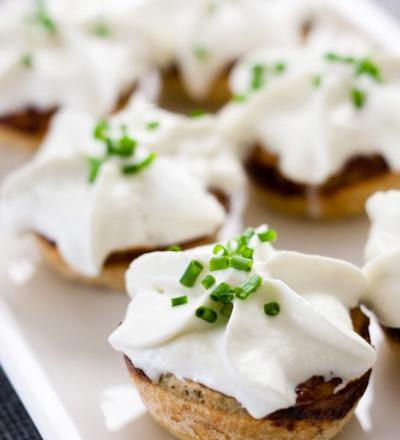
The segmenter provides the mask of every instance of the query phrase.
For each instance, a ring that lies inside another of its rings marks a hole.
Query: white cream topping
[[[127,23],[123,22],[116,13],[108,15],[89,13],[86,20],[78,19],[76,9],[82,12],[86,10],[87,2],[83,1],[73,5],[68,1],[53,0],[44,2],[48,15],[57,28],[55,33],[48,32],[34,15],[37,8],[34,1],[7,1],[0,6],[0,116],[20,111],[30,107],[43,111],[64,106],[70,106],[101,115],[112,111],[123,94],[129,91],[140,74],[147,69],[151,61],[150,43],[146,37]],[[95,34],[96,26],[103,26],[107,35],[103,36]],[[125,5],[125,11],[130,2]]]
[[[276,251],[267,243],[262,244],[256,235],[249,244],[255,249],[253,270],[249,273],[232,269],[212,272],[217,282],[207,292],[200,282],[207,274],[213,247],[207,246],[180,253],[158,252],[142,256],[132,264],[126,276],[127,288],[132,300],[123,323],[109,338],[115,349],[126,354],[137,368],[141,368],[151,380],[158,381],[162,374],[172,373],[181,379],[193,380],[221,393],[235,398],[254,418],[261,418],[277,410],[295,405],[296,399],[296,386],[314,376],[341,377],[345,383],[362,375],[375,363],[374,349],[353,330],[349,310],[357,305],[367,288],[366,280],[361,271],[348,263],[338,260],[283,251]],[[198,306],[219,307],[209,297],[210,291],[222,281],[236,287],[255,273],[263,278],[263,285],[245,301],[235,300],[229,322],[220,315],[213,325],[194,316]],[[204,268],[193,288],[185,288],[179,281],[191,259],[201,262]],[[264,304],[277,300],[281,309],[276,317],[267,316],[263,311]],[[188,304],[171,308],[171,299],[186,294],[189,300]]]
[[[382,323],[389,327],[400,328],[400,273],[399,269],[400,265],[400,191],[393,190],[386,192],[378,192],[369,199],[366,206],[368,214],[372,224],[365,251],[365,255],[367,263],[364,269],[370,283],[370,293],[368,299],[368,303],[378,315]]]
[[[400,60],[399,56],[375,55],[349,47],[344,53],[339,51],[339,55],[352,56],[360,59],[366,57],[376,64],[382,79],[381,83],[369,74],[355,75],[356,67],[354,63],[326,61],[325,54],[329,51],[301,50],[264,50],[248,55],[234,71],[231,78],[231,87],[236,94],[248,96],[246,102],[230,104],[221,114],[222,124],[233,137],[238,137],[246,145],[258,145],[279,157],[279,167],[283,174],[293,181],[314,185],[321,184],[343,167],[346,162],[355,156],[381,154],[393,170],[400,170],[400,155],[398,146],[400,138]],[[253,70],[255,64],[265,65],[265,73],[262,77],[264,86],[255,91],[251,90]],[[354,88],[364,93],[364,100],[361,106],[357,107],[352,96]],[[277,62],[285,63],[286,70],[275,74],[273,69]]]
[[[35,231],[54,241],[66,262],[78,272],[90,276],[98,275],[105,260],[112,252],[137,248],[156,247],[185,242],[214,234],[224,224],[226,213],[223,207],[208,190],[213,189],[221,192],[228,196],[240,189],[243,183],[243,175],[239,163],[226,149],[226,144],[222,138],[217,143],[217,134],[206,131],[213,125],[211,121],[174,116],[138,102],[132,108],[110,119],[110,136],[116,138],[121,137],[121,126],[126,125],[127,134],[138,142],[137,152],[132,159],[111,158],[104,163],[94,183],[88,183],[89,169],[87,155],[98,157],[105,153],[103,144],[92,136],[97,120],[86,114],[71,110],[65,110],[56,116],[42,148],[33,161],[7,178],[2,193],[4,214],[9,226],[18,231]],[[148,155],[149,151],[158,151],[158,156],[152,165],[134,175],[124,175],[121,171],[122,163],[138,162]],[[186,147],[194,152],[190,160],[179,153]],[[160,125],[155,129],[149,130],[146,123],[157,120]],[[204,137],[198,136],[201,131]]]

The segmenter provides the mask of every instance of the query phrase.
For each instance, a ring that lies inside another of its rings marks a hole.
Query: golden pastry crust
[[[337,435],[350,420],[359,401],[368,386],[370,371],[366,373],[360,378],[347,384],[343,389],[334,394],[334,390],[341,381],[337,378],[326,383],[322,377],[314,377],[297,388],[297,402],[295,406],[278,411],[262,419],[255,419],[235,400],[192,381],[181,380],[170,374],[162,376],[158,383],[153,382],[126,357],[125,358],[129,372],[142,398],[150,413],[157,422],[177,438],[184,440],[328,440]],[[369,319],[358,309],[354,309],[352,313],[353,325],[356,331],[369,341]]]
[[[80,284],[98,287],[105,287],[120,291],[125,291],[125,274],[132,261],[145,253],[161,250],[165,250],[165,248],[139,248],[113,254],[108,258],[103,266],[101,273],[95,277],[88,277],[80,274],[69,266],[62,257],[54,243],[48,240],[41,235],[35,234],[35,238],[42,255],[46,263],[57,273],[69,280]],[[213,235],[208,237],[195,240],[181,244],[182,249],[186,249],[214,242],[217,236]]]
[[[224,73],[215,80],[207,96],[203,99],[199,100],[195,100],[188,95],[179,72],[177,68],[173,67],[163,72],[163,85],[159,102],[159,106],[181,113],[186,111],[189,112],[200,105],[203,110],[210,112],[216,111],[223,105],[231,99],[231,93],[229,89],[228,78],[228,71]]]
[[[365,210],[365,202],[375,191],[383,191],[391,189],[400,189],[400,174],[391,172],[381,156],[357,157],[347,163],[341,171],[332,177],[324,184],[320,186],[309,186],[298,184],[285,178],[278,169],[277,158],[260,147],[256,147],[247,159],[246,165],[249,175],[256,184],[258,194],[265,200],[268,205],[285,213],[321,220],[334,220],[363,214]]]

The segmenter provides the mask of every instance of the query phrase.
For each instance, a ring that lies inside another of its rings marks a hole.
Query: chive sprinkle
[[[322,82],[322,79],[321,75],[314,75],[312,79],[312,85],[317,88],[321,86]]]
[[[277,74],[281,74],[285,72],[287,68],[287,64],[283,62],[278,62],[274,65],[273,69],[276,75]]]
[[[206,113],[203,109],[195,109],[190,112],[189,116],[193,118],[203,117]]]
[[[253,260],[251,259],[236,255],[233,255],[230,260],[230,267],[234,268],[241,271],[250,272],[252,268],[253,264]]]
[[[107,139],[107,133],[109,129],[109,125],[107,121],[103,119],[98,122],[95,127],[93,131],[93,135],[95,139],[103,141]]]
[[[89,172],[88,177],[88,182],[90,183],[94,183],[97,177],[101,167],[103,163],[103,159],[94,157],[88,157]]]
[[[237,103],[243,103],[247,100],[247,96],[242,94],[236,94],[232,97],[232,101],[236,102]]]
[[[174,252],[178,252],[182,251],[182,248],[178,245],[172,245],[168,247],[167,250],[170,251]]]
[[[368,58],[364,58],[358,61],[357,61],[355,73],[356,76],[367,75],[369,76],[377,82],[379,83],[382,82],[382,78],[380,70],[377,64],[372,61],[372,60]]]
[[[203,265],[198,261],[194,260],[192,260],[189,264],[185,271],[180,280],[180,283],[186,287],[193,287],[196,281],[203,269]]]
[[[213,254],[216,255],[228,255],[228,251],[225,246],[222,245],[222,244],[218,244],[214,246],[213,250]]]
[[[188,297],[186,296],[182,296],[180,297],[172,298],[171,301],[171,306],[174,307],[186,304],[188,303]]]
[[[205,289],[208,289],[214,285],[216,281],[215,277],[211,275],[207,275],[201,282],[201,283]]]
[[[129,157],[133,154],[134,150],[137,145],[137,141],[126,134],[125,133],[119,140],[116,145],[111,148],[112,153],[123,157]]]
[[[327,61],[336,62],[341,62],[351,64],[355,62],[356,61],[354,57],[348,56],[343,56],[333,52],[329,52],[325,54],[325,58]]]
[[[206,47],[198,45],[193,48],[193,53],[194,55],[199,61],[204,62],[210,59],[210,53],[209,51]]]
[[[222,282],[211,292],[210,297],[213,301],[218,302],[224,303],[224,304],[228,303],[232,301],[234,297],[233,291],[230,285],[224,282]]]
[[[217,271],[227,269],[229,266],[229,257],[225,256],[219,256],[212,258],[209,263],[209,267],[210,271]]]
[[[156,157],[156,153],[152,152],[143,160],[141,162],[133,164],[130,164],[122,166],[122,171],[124,174],[131,175],[136,174],[141,171],[150,166],[154,161]]]
[[[356,87],[351,90],[351,97],[353,104],[356,109],[360,110],[364,107],[366,99],[366,92]]]
[[[253,257],[254,251],[255,250],[246,246],[243,246],[241,250],[241,253],[244,258],[252,259]]]
[[[260,241],[263,242],[272,242],[276,240],[277,238],[277,232],[273,229],[269,229],[269,230],[262,232],[261,232],[257,234]]]
[[[213,323],[216,322],[217,318],[217,313],[212,309],[208,307],[202,306],[198,308],[197,308],[195,313],[196,317],[205,321],[209,323]]]
[[[253,90],[257,90],[263,87],[264,83],[264,80],[265,66],[261,64],[254,64],[252,68],[251,89]]]
[[[228,302],[228,303],[222,305],[221,309],[220,310],[220,314],[224,317],[229,319],[232,313],[233,309],[233,304],[232,302]]]
[[[32,54],[28,53],[26,53],[22,55],[20,60],[22,65],[27,68],[30,69],[33,67],[33,58]]]
[[[262,277],[256,274],[252,276],[238,287],[234,289],[237,298],[243,300],[247,299],[250,295],[256,292],[258,288],[262,285]]]
[[[264,306],[264,311],[266,315],[271,316],[273,317],[278,315],[280,312],[280,305],[278,302],[272,301],[273,302],[266,303]]]
[[[97,23],[93,26],[92,33],[102,38],[106,38],[110,36],[111,34],[111,32],[109,28],[105,23],[100,22],[98,23]]]
[[[53,35],[57,33],[57,27],[54,21],[49,14],[49,13],[46,8],[43,0],[37,0],[36,3],[37,4],[36,11],[33,18],[47,33]]]
[[[160,122],[155,120],[151,121],[149,121],[146,125],[146,129],[149,130],[154,130],[158,128],[160,124]]]

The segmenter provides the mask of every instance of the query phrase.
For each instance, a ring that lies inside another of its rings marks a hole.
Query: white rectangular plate
[[[111,387],[127,384],[129,380],[122,358],[110,348],[107,338],[123,318],[128,301],[124,295],[104,290],[84,288],[66,283],[45,268],[31,243],[8,235],[0,227],[0,360],[43,436],[47,440],[77,440],[81,439],[112,440],[172,440],[170,436],[154,423],[144,409],[133,388],[128,390],[127,403],[119,413],[121,419],[133,415],[132,420],[121,430],[114,432],[107,431],[100,403],[101,392]],[[290,218],[268,211],[254,193],[250,194],[252,210],[247,210],[245,223],[251,225],[267,222],[280,232],[277,247],[342,258],[361,266],[363,247],[367,236],[368,222],[364,219],[328,224],[314,223]],[[400,430],[400,357],[391,352],[384,341],[378,327],[374,324],[372,330],[373,341],[377,346],[379,358],[369,389],[360,404],[355,418],[338,438],[342,440],[398,440]],[[24,154],[0,147],[0,175],[24,158]],[[109,414],[116,410],[111,393],[107,401]],[[356,0],[334,0],[340,3],[354,4]],[[366,0],[357,0],[367,6]],[[380,29],[385,28],[382,20]],[[123,393],[116,393],[122,399]]]

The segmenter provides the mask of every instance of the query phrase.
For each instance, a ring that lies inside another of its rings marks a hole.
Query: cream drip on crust
[[[392,328],[400,328],[400,204],[400,191],[392,190],[387,192],[378,192],[369,199],[366,206],[371,225],[369,237],[365,250],[365,256],[367,263],[364,269],[370,284],[370,292],[367,302],[376,313],[383,324]]]
[[[227,215],[224,208],[210,190],[214,190],[228,197],[242,188],[244,181],[241,166],[230,152],[223,137],[214,129],[212,120],[177,116],[161,111],[140,101],[135,101],[127,110],[113,117],[107,122],[97,120],[85,113],[72,110],[65,110],[56,115],[42,147],[32,162],[8,176],[2,189],[2,206],[5,219],[13,230],[35,232],[54,242],[65,261],[80,274],[91,276],[98,275],[107,257],[114,252],[142,248],[162,247],[214,235],[224,223]],[[182,151],[186,148],[192,152],[190,160]]]
[[[217,255],[213,246],[205,246],[183,252],[157,252],[140,257],[131,265],[126,277],[127,289],[132,299],[123,324],[109,337],[114,349],[122,352],[153,381],[157,382],[162,374],[171,373],[182,379],[192,380],[235,399],[255,418],[262,418],[277,410],[292,406],[296,403],[296,386],[314,376],[341,377],[344,383],[361,377],[375,362],[375,353],[372,347],[353,330],[349,310],[357,306],[367,289],[366,278],[359,269],[343,261],[291,252],[274,250],[269,243],[262,243],[256,233],[247,244],[253,251],[253,265],[250,272],[230,268],[209,272],[210,260]],[[217,310],[222,306],[209,297],[211,292],[225,283],[234,289],[255,276],[261,278],[257,289],[245,299],[233,299],[231,317],[219,313],[213,322],[200,319],[196,314],[200,306]],[[187,288],[179,281],[192,261],[203,268],[193,286]],[[216,279],[208,290],[203,281],[210,274]],[[173,308],[172,301],[184,294],[186,301]],[[265,226],[256,232],[266,231]]]
[[[278,166],[283,175],[297,183],[315,185],[323,184],[328,178],[340,171],[349,160],[356,156],[382,155],[392,170],[400,172],[400,156],[398,146],[400,138],[400,122],[398,109],[400,105],[400,57],[350,45],[345,51],[324,49],[262,50],[248,55],[235,69],[231,77],[231,88],[241,101],[228,105],[221,113],[222,124],[232,136],[239,139],[246,146],[258,145],[278,157]]]

